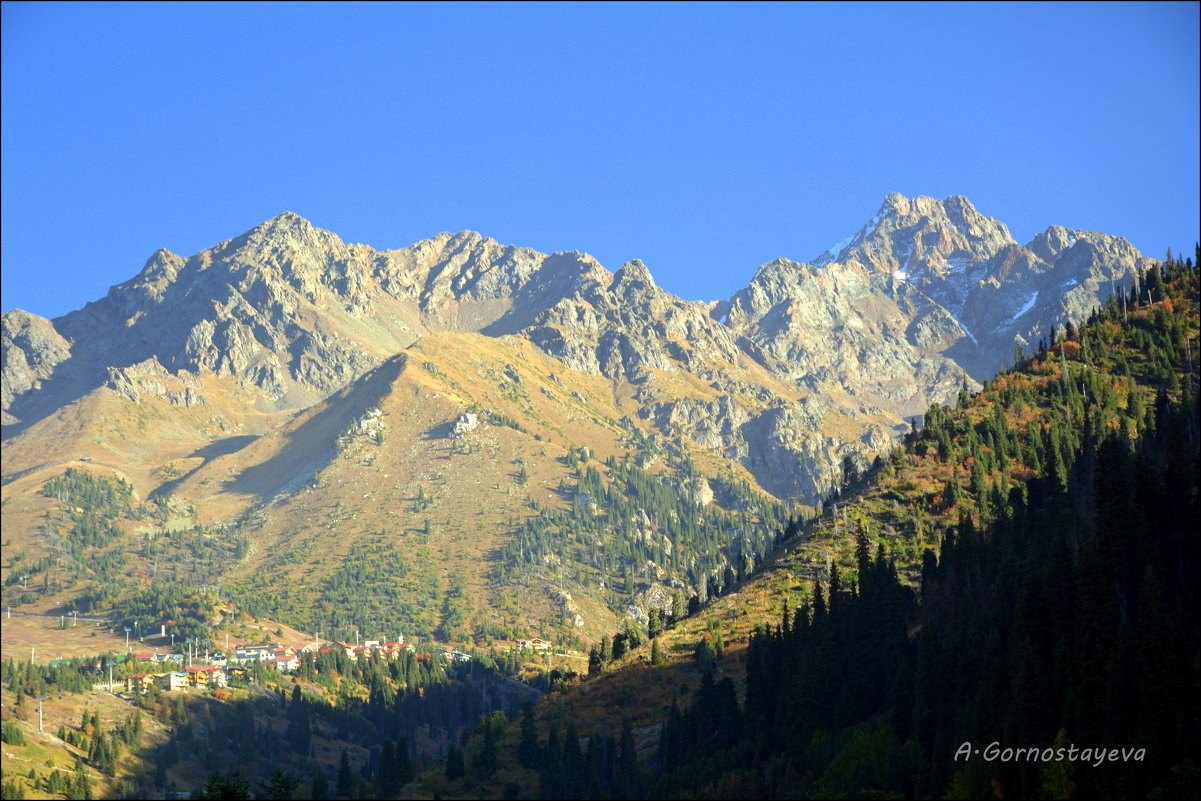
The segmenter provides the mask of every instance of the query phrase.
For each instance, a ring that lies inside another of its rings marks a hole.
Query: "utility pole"
[[[127,654],[129,651],[129,636],[131,629],[127,627],[124,628],[126,639],[126,644]]]
[[[110,694],[113,693],[113,668],[111,664],[108,666],[109,682],[109,690]]]

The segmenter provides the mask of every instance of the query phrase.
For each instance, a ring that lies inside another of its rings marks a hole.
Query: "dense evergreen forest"
[[[912,488],[905,501],[959,523],[941,527],[941,545],[921,554],[917,581],[902,580],[885,522],[859,510],[840,519],[854,521],[855,565],[840,573],[837,562],[812,586],[799,610],[785,608],[777,624],[760,626],[747,645],[745,676],[720,659],[721,637],[712,630],[695,648],[696,692],[673,699],[652,757],[633,760],[630,731],[588,731],[587,719],[523,719],[516,760],[539,775],[539,787],[521,786],[521,797],[565,798],[1024,797],[1197,797],[1201,737],[1198,500],[1198,285],[1195,265],[1170,259],[1147,273],[1082,325],[1049,332],[1036,351],[987,384],[974,398],[964,390],[954,408],[934,407],[896,453],[877,462],[864,482]],[[832,522],[818,519],[794,538],[802,542]],[[625,670],[653,670],[662,659],[654,640],[650,667],[635,665]],[[928,491],[930,475],[946,476],[942,486]],[[841,500],[855,506],[853,490]]]
[[[461,732],[495,713],[515,715],[520,704],[539,693],[509,676],[512,666],[483,661],[449,663],[437,655],[405,653],[400,659],[372,658],[351,662],[342,651],[331,651],[314,658],[306,654],[288,693],[278,681],[274,692],[261,692],[241,701],[222,703],[206,699],[187,708],[187,718],[174,737],[152,758],[157,770],[152,786],[164,788],[167,769],[182,759],[199,760],[210,774],[206,792],[213,797],[230,797],[228,782],[259,783],[256,797],[270,797],[270,782],[291,782],[292,791],[302,784],[313,797],[393,798],[422,766],[443,755],[459,741]],[[261,686],[276,677],[268,669],[257,677]]]
[[[904,455],[957,465],[966,480],[949,482],[943,502],[958,508],[960,523],[938,550],[925,552],[918,592],[902,584],[884,546],[872,549],[870,531],[859,530],[855,580],[833,573],[804,606],[754,635],[748,650],[745,702],[739,707],[728,676],[716,682],[709,673],[689,709],[674,709],[663,730],[654,796],[771,797],[1194,797],[1198,790],[1199,723],[1198,500],[1197,272],[1191,262],[1170,261],[1144,275],[1127,297],[1115,297],[1082,328],[1050,333],[1037,352],[952,409],[932,409],[924,430],[909,437]],[[1063,749],[1065,760],[1040,761],[1048,748]]]

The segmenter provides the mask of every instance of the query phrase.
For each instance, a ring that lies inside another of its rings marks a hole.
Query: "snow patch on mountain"
[[[1039,295],[1039,291],[1034,291],[1030,296],[1022,307],[1015,313],[1011,316],[1010,320],[1015,321],[1031,309],[1036,303]],[[1072,283],[1075,283],[1074,279]]]
[[[858,232],[840,241],[829,248],[818,257],[814,262],[820,265],[833,261],[837,261],[842,254],[854,241],[858,236]]]
[[[960,328],[973,343],[979,345],[978,341],[974,335],[955,315],[951,314],[951,318]]]

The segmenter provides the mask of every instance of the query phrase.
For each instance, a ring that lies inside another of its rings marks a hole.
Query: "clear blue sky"
[[[1022,243],[1051,223],[1123,235],[1150,256],[1193,246],[1199,235],[1198,4],[798,5],[202,4],[4,4],[2,34],[2,304],[53,317],[83,305],[134,274],[158,246],[189,255],[289,209],[349,241],[399,248],[442,231],[475,230],[499,240],[542,250],[586,250],[612,270],[633,257],[645,260],[661,286],[692,300],[727,297],[747,282],[758,265],[779,256],[808,261],[871,218],[886,193],[968,196],[983,213],[1006,222]]]

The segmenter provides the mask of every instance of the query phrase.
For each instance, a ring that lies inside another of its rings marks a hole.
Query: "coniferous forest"
[[[1201,553],[1197,530],[1199,425],[1196,341],[1198,326],[1197,272],[1193,262],[1168,260],[1079,325],[1048,333],[1036,352],[950,408],[934,407],[898,450],[865,481],[868,486],[888,469],[898,483],[923,466],[950,476],[941,491],[907,500],[958,517],[917,565],[903,565],[860,515],[853,566],[815,582],[802,606],[757,629],[747,645],[744,676],[716,658],[708,640],[696,645],[698,689],[673,700],[653,753],[634,763],[625,755],[629,730],[588,732],[586,720],[548,720],[543,738],[533,720],[523,720],[518,759],[539,771],[541,797],[757,798],[902,797],[995,798],[1196,797],[1201,746],[1197,592]]]

